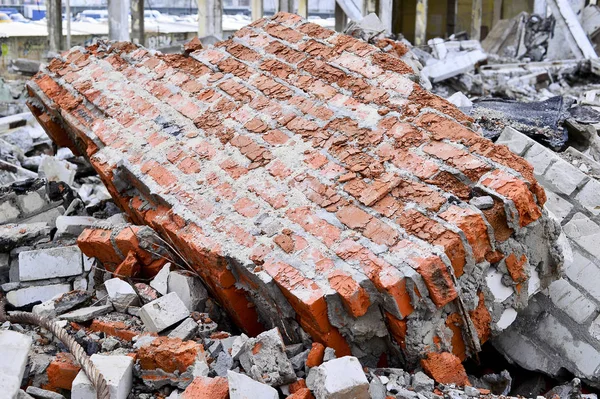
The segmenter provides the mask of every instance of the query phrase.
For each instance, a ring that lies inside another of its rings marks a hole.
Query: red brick
[[[60,352],[56,356],[50,363],[46,371],[48,378],[48,385],[46,388],[54,391],[61,389],[71,390],[73,381],[81,369],[80,365],[76,363],[75,358],[70,353]]]

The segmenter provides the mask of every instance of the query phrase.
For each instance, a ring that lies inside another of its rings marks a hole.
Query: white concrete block
[[[161,332],[174,324],[188,317],[190,313],[186,306],[181,300],[176,293],[172,292],[145,305],[140,309],[139,316],[143,322],[147,330],[151,332]]]
[[[152,281],[150,282],[150,286],[160,293],[162,295],[166,295],[168,292],[168,277],[171,270],[171,263],[166,263],[156,275]]]
[[[566,195],[571,195],[579,185],[580,186],[588,177],[578,169],[569,163],[561,159],[560,159],[548,168],[541,179],[545,186],[552,191]]]
[[[203,311],[205,303],[208,298],[208,293],[198,276],[186,271],[174,271],[169,273],[168,278],[168,293],[175,292],[184,303],[190,312],[195,311]]]
[[[110,356],[95,354],[89,358],[103,375],[107,382],[109,389],[111,399],[126,399],[132,389],[133,377],[133,359],[129,356]],[[82,369],[76,377],[73,383],[71,394],[71,399],[96,399],[96,392],[91,382]]]
[[[71,291],[71,284],[50,284],[52,285],[34,286],[19,289],[8,292],[6,296],[8,302],[15,307],[21,307],[39,301],[44,302],[58,295]]]
[[[576,197],[576,201],[580,203],[584,207],[593,214],[596,215],[600,214],[600,182],[593,179],[586,183]]]
[[[40,176],[45,178],[50,181],[62,181],[72,187],[77,169],[76,165],[67,161],[62,161],[52,156],[44,156],[41,161],[38,172]]]
[[[600,342],[600,314],[599,316],[595,318],[593,322],[591,324],[588,330],[589,334],[595,339]]]
[[[47,279],[61,277],[73,276],[82,274],[83,269],[82,254],[77,246],[70,246],[68,247],[60,247],[21,252],[19,255],[18,272],[18,277],[20,281],[30,281]]]
[[[278,391],[268,385],[258,382],[245,375],[228,370],[227,372],[227,376],[229,387],[229,391],[230,399],[255,399],[259,398],[264,399],[279,399]]]
[[[582,377],[594,375],[595,371],[600,365],[600,353],[593,347],[587,343],[579,340],[574,337],[566,326],[562,325],[554,316],[548,314],[540,321],[536,332],[539,338],[558,350],[579,369]]]
[[[456,53],[452,56],[449,56],[442,60],[434,64],[428,65],[421,72],[430,79],[433,84],[461,74],[474,69],[475,64],[479,62],[487,59],[487,55],[478,49],[474,51]]]
[[[113,278],[104,282],[104,285],[107,291],[110,301],[118,312],[126,312],[128,307],[139,304],[139,298],[132,286],[125,281],[118,278]]]
[[[565,259],[564,270],[567,277],[572,281],[584,288],[592,297],[600,299],[600,267],[592,261],[585,257],[577,247],[573,246],[573,258],[569,260]]]
[[[568,201],[564,199],[550,190],[546,190],[547,201],[544,206],[552,213],[561,224],[565,217],[569,214],[573,207],[573,205]]]
[[[534,143],[524,156],[525,159],[531,163],[534,167],[534,173],[536,177],[542,176],[546,171],[552,162],[559,160],[559,157],[550,150],[543,146],[537,143]]]
[[[578,323],[581,324],[587,320],[596,309],[594,303],[581,294],[578,289],[573,286],[565,279],[561,279],[553,282],[548,288],[548,294],[554,304],[570,316],[574,320]]]
[[[570,221],[563,226],[563,229],[568,238],[581,247],[594,257],[600,258],[600,238],[600,226],[581,213],[577,213],[572,217]]]
[[[0,333],[0,387],[3,397],[12,398],[17,396],[28,360],[29,352],[31,347],[32,341],[31,337],[11,330],[2,330]]]
[[[527,136],[516,130],[512,128],[507,126],[498,138],[495,144],[501,144],[505,145],[514,153],[521,156],[532,146],[535,144],[535,141],[531,139]]]
[[[317,399],[369,399],[369,384],[361,365],[357,358],[350,356],[345,356],[324,363],[316,368],[316,375],[314,379],[310,379],[311,385],[308,387],[313,390]]]

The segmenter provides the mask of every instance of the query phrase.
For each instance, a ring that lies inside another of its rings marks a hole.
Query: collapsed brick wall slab
[[[117,202],[137,224],[147,224],[161,234],[196,268],[208,287],[240,327],[251,335],[276,325],[288,342],[299,342],[303,331],[342,355],[352,352],[368,364],[376,363],[384,351],[413,365],[430,352],[452,352],[462,360],[479,349],[482,342],[509,325],[532,294],[554,278],[561,258],[555,251],[556,226],[542,210],[546,198],[527,161],[481,137],[470,128],[471,120],[451,104],[419,87],[412,69],[396,57],[362,41],[323,28],[291,14],[281,13],[255,22],[237,32],[232,39],[188,55],[164,55],[127,43],[102,43],[86,48],[77,47],[48,65],[28,83],[30,109],[56,142],[87,156]],[[474,197],[491,197],[491,206],[483,210],[469,204]]]

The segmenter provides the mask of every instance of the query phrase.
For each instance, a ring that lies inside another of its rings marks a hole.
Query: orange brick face
[[[161,248],[166,241],[195,268],[212,294],[245,332],[256,334],[266,327],[281,326],[290,331],[285,340],[298,340],[298,324],[320,344],[335,348],[338,355],[370,349],[369,342],[353,342],[346,325],[366,316],[386,320],[387,332],[402,350],[416,350],[404,344],[420,334],[407,319],[432,316],[431,308],[438,307],[436,325],[444,326],[462,289],[481,291],[485,278],[460,286],[477,263],[505,258],[498,248],[516,231],[541,219],[544,195],[526,162],[479,136],[469,125],[473,121],[454,106],[415,84],[414,71],[396,56],[370,44],[312,24],[293,14],[279,13],[237,31],[234,38],[205,49],[192,43],[184,54],[157,55],[130,44],[76,48],[41,71],[28,84],[33,112],[57,144],[70,146],[87,156],[116,201],[136,224],[152,227],[163,239],[152,239],[139,225],[114,230],[87,229],[77,241],[83,253],[126,275],[153,276],[167,260]],[[489,338],[484,325],[493,323],[495,318],[469,302],[468,317],[476,318],[481,341]],[[526,283],[521,252],[505,260],[514,282]],[[493,209],[480,211],[469,205],[470,198],[483,190],[495,200]],[[93,328],[126,338],[129,332],[114,325],[96,323]],[[427,342],[408,357],[418,357],[431,350],[444,350],[444,343]],[[85,56],[85,65],[75,63]]]

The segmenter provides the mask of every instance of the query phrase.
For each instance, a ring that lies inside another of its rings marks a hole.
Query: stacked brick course
[[[506,313],[521,309],[533,293],[556,273],[559,257],[552,250],[557,228],[542,211],[546,197],[525,160],[481,137],[470,128],[471,120],[451,104],[419,87],[412,69],[396,57],[360,40],[322,28],[293,14],[280,13],[240,29],[231,39],[185,55],[164,55],[127,43],[102,43],[86,48],[77,48],[53,61],[28,84],[31,108],[54,141],[87,156],[115,199],[136,223],[152,226],[195,267],[213,294],[243,329],[252,335],[276,325],[287,342],[300,341],[301,329],[342,356],[351,352],[372,365],[387,351],[413,364],[431,352],[452,352],[461,359],[478,350],[481,343],[506,326]],[[469,199],[480,196],[492,196],[494,206],[484,211],[468,204]],[[535,251],[528,248],[528,242],[541,243]]]
[[[507,145],[511,150],[527,159],[534,167],[534,172],[544,186],[548,199],[546,207],[562,225],[565,239],[564,275],[530,300],[529,306],[509,329],[494,341],[495,346],[511,360],[530,370],[539,370],[552,375],[562,375],[565,369],[577,377],[596,387],[600,387],[600,245],[600,182],[598,178],[599,164],[572,148],[565,152],[566,156],[580,161],[575,163],[582,166],[581,170],[552,151],[513,129],[507,128],[497,141]],[[582,172],[589,165],[589,176]]]

